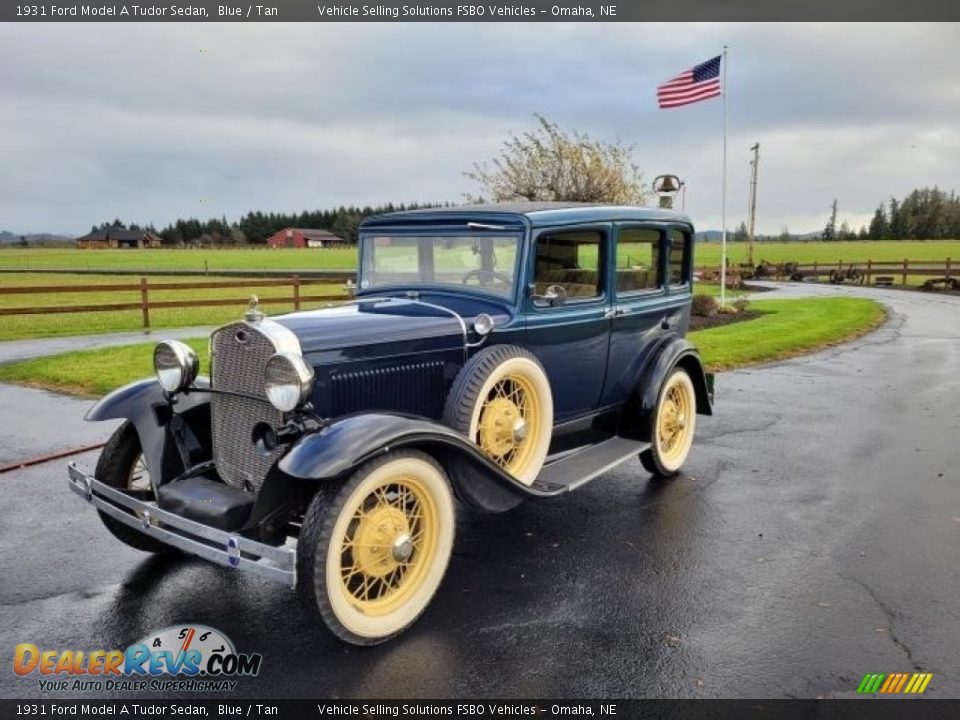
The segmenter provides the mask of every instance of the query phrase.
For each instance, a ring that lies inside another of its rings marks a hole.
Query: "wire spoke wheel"
[[[437,509],[431,497],[414,477],[403,477],[375,488],[356,507],[341,542],[340,566],[343,592],[352,598],[353,604],[367,614],[387,613],[418,585],[436,550]]]
[[[127,489],[141,491],[152,491],[151,479],[142,452],[137,456],[135,461],[131,467],[127,480]]]
[[[495,384],[483,402],[480,412],[477,433],[473,439],[487,455],[508,472],[516,476],[529,462],[529,457],[541,430],[542,412],[532,383],[520,374],[510,374]]]
[[[663,477],[669,477],[677,474],[685,461],[691,449],[695,430],[696,412],[696,397],[694,388],[689,376],[683,368],[676,368],[665,381],[661,389],[653,420],[651,448],[641,454],[641,460],[645,468],[655,475]]]
[[[540,472],[549,449],[553,427],[553,395],[546,373],[536,357],[525,349],[510,345],[497,345],[482,349],[466,363],[452,385],[444,409],[443,422],[469,438],[498,467],[525,485],[533,484]],[[465,465],[451,470],[457,480],[458,494],[467,496],[467,502],[494,511],[515,506],[519,500],[510,496],[490,505],[487,498],[470,499],[471,488],[478,484],[472,477],[472,470]]]
[[[403,631],[424,611],[439,586],[452,553],[455,524],[452,492],[443,469],[427,454],[413,449],[390,452],[364,464],[345,482],[318,490],[305,515],[297,548],[298,593],[305,604],[318,610],[327,627],[342,640],[361,645],[378,644]]]
[[[690,411],[690,398],[675,384],[668,389],[664,399],[657,430],[662,451],[666,457],[671,457],[683,448]]]
[[[118,428],[106,443],[102,451],[94,473],[97,479],[109,486],[123,492],[129,492],[142,499],[155,500],[150,474],[146,464],[140,440],[135,428],[128,420]],[[176,549],[125,524],[102,511],[97,512],[106,527],[114,536],[129,546],[142,551],[161,554],[179,554]]]

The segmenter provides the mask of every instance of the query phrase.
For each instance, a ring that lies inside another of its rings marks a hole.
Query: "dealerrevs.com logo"
[[[236,687],[238,677],[258,675],[262,662],[262,654],[238,653],[228,637],[216,629],[200,625],[188,625],[167,628],[150,635],[124,649],[83,651],[71,649],[42,649],[32,643],[21,643],[15,647],[13,667],[16,674],[23,677],[36,676],[40,691],[233,691]]]

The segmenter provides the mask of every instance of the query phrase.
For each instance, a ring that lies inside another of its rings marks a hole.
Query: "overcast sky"
[[[728,95],[729,127],[728,227],[746,218],[750,145],[761,143],[758,228],[766,233],[822,230],[833,197],[854,228],[867,221],[880,200],[927,184],[960,190],[960,25],[850,24],[296,24],[21,24],[0,27],[0,231],[78,233],[113,217],[161,226],[180,216],[237,218],[248,210],[281,211],[381,202],[456,201],[475,188],[462,174],[474,161],[492,158],[507,134],[533,128],[532,112],[542,113],[566,128],[635,144],[635,160],[648,177],[673,171],[688,182],[687,209],[702,230],[721,226],[721,99],[677,109],[657,110],[655,85],[730,46]]]

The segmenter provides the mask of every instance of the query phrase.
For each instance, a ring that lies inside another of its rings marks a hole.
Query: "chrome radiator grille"
[[[277,350],[272,341],[251,324],[239,322],[221,328],[214,333],[211,346],[212,352],[211,383],[213,389],[238,393],[255,397],[242,397],[212,393],[211,404],[213,458],[222,479],[230,486],[258,492],[269,469],[285,449],[280,447],[268,455],[261,455],[255,450],[251,439],[254,426],[261,421],[277,427],[283,422],[283,414],[272,406],[267,399],[264,388],[264,369],[268,360]]]

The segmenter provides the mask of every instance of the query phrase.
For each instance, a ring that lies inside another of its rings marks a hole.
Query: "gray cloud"
[[[594,136],[635,142],[637,162],[650,176],[672,170],[688,180],[687,208],[702,228],[720,226],[720,100],[669,111],[656,109],[655,85],[730,45],[728,221],[730,227],[745,216],[749,145],[761,142],[760,229],[772,233],[787,223],[794,232],[820,229],[833,196],[839,198],[842,216],[859,226],[882,198],[925,184],[958,187],[960,79],[953,70],[960,25],[769,24],[484,24],[80,25],[8,25],[0,31],[0,229],[78,232],[113,216],[161,225],[181,215],[237,217],[248,209],[283,210],[392,201],[458,200],[471,186],[461,173],[475,161],[493,157],[506,133],[531,128],[534,110]]]

